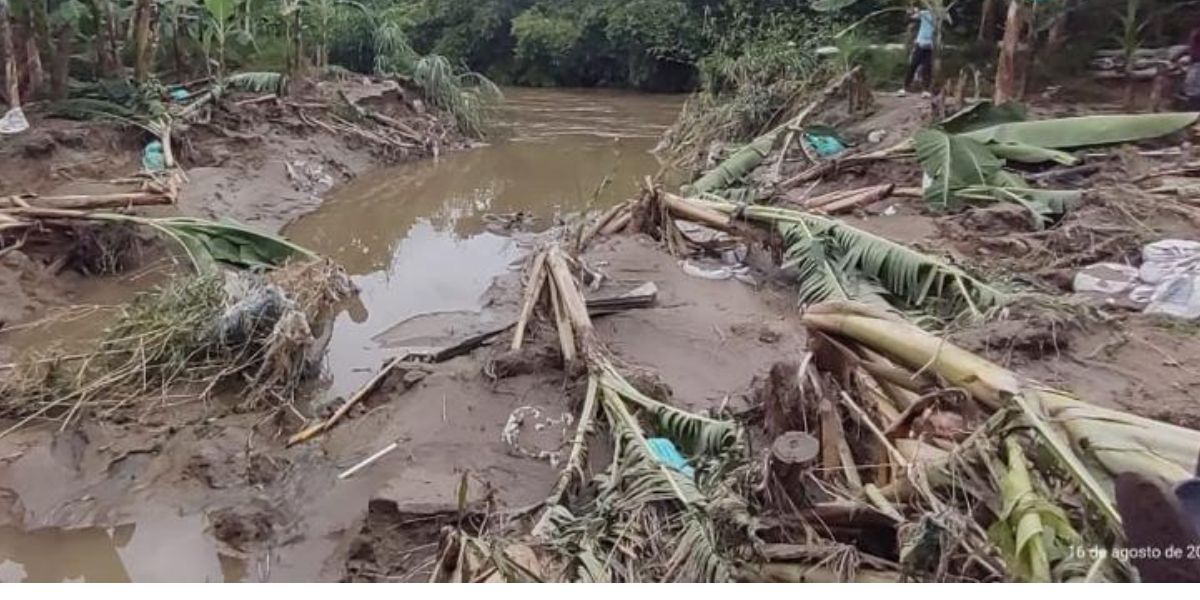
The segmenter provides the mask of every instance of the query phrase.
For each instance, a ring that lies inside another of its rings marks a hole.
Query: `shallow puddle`
[[[206,534],[203,518],[199,516],[178,517],[158,516],[138,518],[137,523],[108,528],[92,527],[68,530],[52,528],[23,531],[10,527],[0,527],[0,583],[31,582],[221,582],[242,581],[246,575],[245,562],[237,558],[218,554],[215,545]]]
[[[490,216],[522,212],[535,218],[528,229],[539,230],[553,225],[557,216],[606,205],[635,195],[641,178],[658,170],[658,163],[649,152],[674,117],[682,100],[678,97],[590,90],[508,89],[504,123],[498,140],[484,147],[453,153],[439,158],[377,171],[343,186],[317,210],[284,230],[292,239],[338,261],[348,269],[361,291],[360,302],[338,316],[329,348],[328,372],[333,376],[324,400],[346,395],[361,385],[391,352],[373,339],[400,321],[425,312],[477,310],[492,279],[523,253]]]

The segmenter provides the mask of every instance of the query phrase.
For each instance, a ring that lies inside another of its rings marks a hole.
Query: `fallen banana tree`
[[[1077,547],[1111,549],[1125,538],[1114,496],[1114,478],[1129,471],[1171,483],[1190,478],[1200,445],[1199,432],[1088,404],[1019,376],[890,315],[863,306],[836,303],[811,307],[802,320],[828,352],[825,367],[840,371],[843,399],[868,425],[881,449],[873,455],[883,458],[893,477],[874,494],[861,494],[868,502],[908,520],[922,504],[961,517],[972,514],[976,533],[986,528],[986,542],[1003,558],[1007,577],[1026,581],[1119,580],[1131,577],[1128,565],[1090,552],[1081,564]],[[916,446],[916,454],[904,452],[902,443]],[[934,382],[917,383],[932,375]]]
[[[1027,208],[1038,226],[1044,226],[1060,216],[1081,199],[1081,190],[1044,189],[1034,186],[1018,173],[1006,167],[1012,163],[1034,164],[1052,162],[1070,166],[1080,163],[1080,158],[1065,151],[1081,148],[1117,144],[1161,137],[1180,130],[1196,122],[1199,113],[1177,113],[1134,115],[1102,115],[1024,122],[1023,114],[982,103],[973,106],[937,126],[920,131],[912,138],[918,159],[926,175],[925,201],[937,210],[955,209],[965,204],[1001,201],[1018,203]]]
[[[776,419],[784,430],[757,461],[739,424],[686,413],[647,396],[629,384],[614,361],[595,340],[589,321],[572,317],[575,291],[566,256],[551,248],[541,261],[549,313],[557,302],[559,326],[568,322],[576,355],[588,368],[587,388],[568,459],[538,516],[485,535],[452,534],[454,553],[445,553],[434,580],[477,581],[1120,581],[1136,579],[1136,571],[1115,552],[1125,538],[1113,493],[1113,477],[1130,471],[1170,482],[1188,477],[1200,447],[1200,433],[1090,405],[1030,381],[870,306],[832,302],[812,307],[802,319],[810,330],[811,352],[802,363],[780,370],[795,378],[781,388],[800,391],[783,413],[770,396],[745,424],[767,426]],[[612,438],[613,463],[588,481],[588,446],[605,430]],[[663,452],[664,439],[681,453]],[[814,452],[794,451],[809,442]]]
[[[747,514],[741,498],[730,489],[723,466],[736,458],[744,444],[737,424],[684,411],[639,390],[622,375],[620,367],[596,336],[568,257],[556,244],[538,253],[531,262],[521,316],[514,330],[514,349],[521,349],[530,318],[540,310],[553,323],[565,362],[581,364],[587,369],[587,389],[565,464],[541,511],[524,544],[535,546],[545,568],[533,579],[575,581],[722,581],[731,579],[737,566],[721,532],[745,528]],[[602,429],[611,442],[612,463],[594,476],[588,476],[588,446]],[[472,580],[466,556],[459,556],[452,568],[438,568],[438,573],[458,573],[459,580]],[[498,548],[508,543],[502,539],[460,538],[460,542],[474,548]],[[508,569],[493,558],[483,562],[510,574]],[[530,580],[528,572],[508,576],[508,580]],[[681,452],[693,458],[684,463]],[[484,556],[500,556],[487,551]]]
[[[1012,300],[1014,294],[981,279],[944,260],[858,228],[836,218],[813,212],[776,206],[732,203],[709,194],[701,198],[683,198],[647,185],[638,201],[619,205],[601,217],[600,223],[620,223],[624,229],[647,233],[662,239],[671,253],[686,254],[694,247],[676,225],[675,220],[689,221],[714,229],[752,236],[756,233],[745,225],[747,221],[778,232],[782,239],[782,267],[796,269],[799,302],[803,305],[832,300],[843,301],[856,300],[945,321],[963,318],[970,320],[983,319]],[[845,198],[874,197],[891,191],[891,185],[854,192]],[[604,231],[607,226],[592,225],[589,232]],[[829,202],[839,202],[843,197],[839,195]]]
[[[55,199],[58,204],[68,203],[62,198],[34,199],[36,205],[29,200],[14,197],[9,199],[16,206],[0,207],[0,242],[6,232],[16,240],[23,240],[44,230],[83,224],[94,224],[104,226],[130,225],[145,228],[177,244],[196,271],[202,274],[215,274],[219,263],[240,268],[274,267],[292,259],[317,260],[316,254],[281,237],[262,232],[232,221],[217,222],[191,217],[146,217],[119,212],[49,207],[41,205],[46,201]],[[92,203],[107,204],[107,198],[91,199]]]

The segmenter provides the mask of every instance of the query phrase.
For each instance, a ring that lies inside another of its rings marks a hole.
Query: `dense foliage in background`
[[[902,45],[913,35],[903,9],[914,5],[930,8],[943,19],[939,41],[952,51],[939,53],[942,77],[952,77],[967,66],[989,75],[994,68],[1008,0],[970,0],[948,3],[941,0],[2,0],[0,41],[11,45],[25,97],[64,97],[77,82],[131,78],[143,82],[150,73],[172,82],[242,70],[305,71],[338,69],[414,77],[422,55],[440,55],[460,74],[467,68],[506,84],[627,87],[655,91],[703,90],[714,95],[737,89],[747,96],[746,110],[770,110],[780,89],[769,89],[782,79],[804,79],[818,61],[816,48],[838,46],[840,61],[861,65],[875,85],[895,85],[903,76],[906,53]],[[1192,23],[1176,10],[1193,3],[1162,0],[1017,0],[1023,7],[1025,62],[1037,56],[1041,76],[1084,65],[1094,47],[1127,49],[1181,42]]]

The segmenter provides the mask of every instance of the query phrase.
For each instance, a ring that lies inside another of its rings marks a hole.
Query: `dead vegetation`
[[[239,398],[229,406],[234,410],[298,411],[294,404],[303,383],[315,372],[323,348],[322,340],[331,308],[353,290],[342,269],[327,261],[297,261],[270,273],[231,272],[184,278],[157,290],[143,294],[122,309],[94,348],[80,353],[57,349],[29,356],[10,366],[0,385],[0,415],[14,421],[5,433],[37,421],[60,421],[62,429],[79,418],[123,418],[136,420],[147,413],[196,399],[219,399],[228,384],[235,384]]]
[[[1037,358],[1069,352],[1073,333],[1103,319],[1096,307],[1062,297],[1064,272],[1102,259],[1129,258],[1142,243],[1163,234],[1161,222],[1193,214],[1185,202],[1162,196],[1178,189],[1131,188],[1109,169],[1079,169],[1080,161],[1115,161],[1111,154],[1066,153],[1052,142],[994,141],[1004,134],[953,125],[991,113],[991,105],[975,104],[910,141],[824,159],[805,146],[803,117],[741,148],[676,196],[648,182],[640,197],[607,210],[573,235],[575,248],[617,232],[649,233],[676,256],[718,255],[738,242],[768,247],[782,272],[793,270],[810,350],[799,364],[777,364],[756,391],[750,412],[695,414],[672,407],[668,398],[629,383],[623,366],[600,341],[578,298],[587,270],[558,245],[541,250],[531,259],[512,351],[520,351],[528,331],[557,337],[568,375],[586,372],[586,388],[561,476],[542,505],[513,514],[477,513],[470,526],[444,527],[431,581],[1126,581],[1163,576],[1162,567],[1112,552],[1149,535],[1130,504],[1132,486],[1170,484],[1192,477],[1200,432],[1100,407],[1009,370],[932,333],[946,331],[980,351]],[[919,197],[953,245],[929,252],[831,216],[847,212],[880,216],[879,204]],[[1070,149],[1161,137],[1195,121],[1190,115],[1111,119],[1149,128],[1102,137],[1077,130]],[[871,170],[916,158],[925,184],[893,178],[870,181]],[[1157,168],[1140,182],[1189,172],[1186,166]],[[813,113],[842,91],[836,82],[811,104]],[[964,155],[987,179],[953,172]],[[840,191],[839,178],[865,175],[867,185]],[[1013,120],[1023,132],[1064,125]],[[589,450],[606,441],[605,463],[587,459]],[[1197,570],[1178,564],[1174,576],[1191,579]],[[552,328],[527,327],[540,315]],[[1169,539],[1189,539],[1181,529]]]

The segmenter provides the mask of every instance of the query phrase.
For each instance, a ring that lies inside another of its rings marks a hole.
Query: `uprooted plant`
[[[282,240],[243,228],[195,220],[166,224],[155,222],[149,226],[162,228],[181,243],[200,272],[141,295],[121,309],[94,347],[82,352],[54,349],[24,357],[8,367],[0,383],[0,415],[16,420],[2,435],[38,420],[62,421],[63,426],[86,415],[102,419],[120,414],[139,415],[183,401],[213,396],[226,383],[237,383],[242,398],[235,408],[249,411],[265,406],[292,409],[297,392],[319,363],[325,322],[333,305],[351,293],[352,287],[342,268],[291,245],[275,245]],[[217,260],[241,266],[255,265],[259,272],[216,270]],[[264,252],[257,242],[272,241]]]
[[[583,297],[572,274],[569,259],[557,245],[537,253],[528,278],[524,306],[515,330],[515,346],[520,347],[528,321],[540,303],[555,324],[564,358],[570,363],[581,362],[587,369],[587,391],[565,464],[532,531],[534,542],[550,556],[553,572],[529,573],[504,569],[514,580],[549,579],[572,581],[718,581],[732,578],[734,566],[726,535],[730,530],[746,530],[748,514],[742,499],[732,491],[726,466],[745,448],[737,424],[684,411],[641,392],[624,377],[615,360],[597,339]],[[612,460],[604,472],[588,477],[588,444],[601,428],[607,431],[612,444]],[[470,543],[481,549],[502,539],[473,539]],[[459,568],[443,569],[470,580],[474,575]],[[697,458],[687,465],[679,455],[679,450]]]

